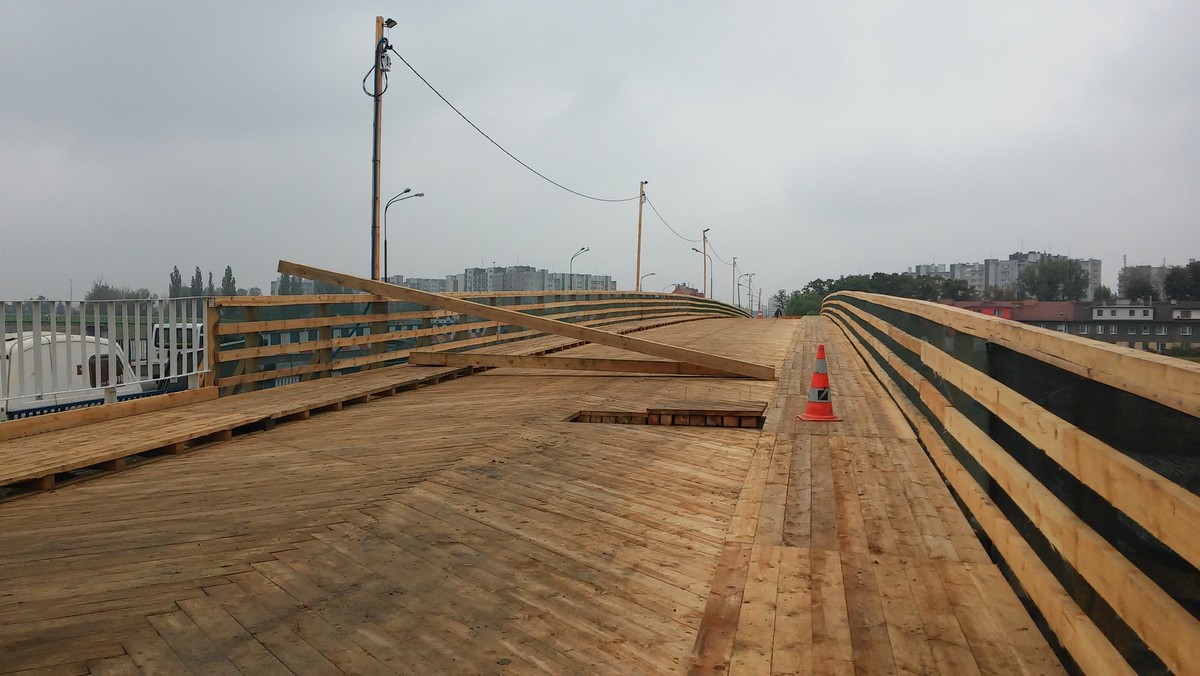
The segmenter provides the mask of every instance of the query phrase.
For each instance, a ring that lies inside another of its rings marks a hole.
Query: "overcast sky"
[[[755,287],[797,289],[813,278],[874,271],[899,272],[917,264],[982,261],[1027,249],[1102,259],[1106,284],[1113,285],[1124,254],[1130,263],[1181,264],[1200,256],[1200,5],[1196,2],[540,2],[316,3],[0,1],[0,23],[0,298],[67,297],[71,278],[78,299],[96,278],[164,293],[172,266],[220,273],[231,264],[240,286],[268,286],[280,257],[366,276],[370,272],[371,100],[360,88],[372,60],[375,15],[395,17],[390,39],[401,54],[477,124],[524,161],[574,190],[609,198],[634,196],[642,179],[663,217],[688,239],[707,227],[717,254],[755,276]],[[410,187],[428,196],[393,205],[389,217],[391,274],[439,277],[470,266],[524,264],[565,272],[572,253],[588,245],[574,271],[612,274],[622,288],[633,288],[637,203],[606,204],[574,197],[527,172],[479,136],[397,61],[383,103],[383,199]],[[648,291],[676,281],[701,287],[701,257],[646,209],[642,267]],[[716,297],[730,298],[732,269],[718,261],[714,276]]]

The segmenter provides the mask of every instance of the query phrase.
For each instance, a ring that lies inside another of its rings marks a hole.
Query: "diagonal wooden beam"
[[[625,335],[618,334],[482,304],[455,297],[418,290],[281,260],[278,266],[279,272],[317,281],[327,282],[393,299],[418,303],[428,307],[442,309],[566,337],[656,357],[673,360],[761,380],[774,380],[774,369],[771,367]]]
[[[470,352],[460,353],[415,351],[410,353],[409,363],[415,365],[493,368],[505,367],[539,369],[576,370],[683,375],[700,375],[726,377],[741,377],[736,374],[683,362],[634,359],[546,356],[502,355]]]

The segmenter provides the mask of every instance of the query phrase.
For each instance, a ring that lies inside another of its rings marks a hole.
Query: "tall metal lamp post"
[[[405,188],[403,191],[392,198],[386,203],[383,215],[383,277],[385,281],[388,276],[388,264],[389,260],[388,251],[387,220],[387,211],[390,206],[397,202],[416,197],[425,197],[424,192],[408,195],[406,194],[411,192],[411,188]]]
[[[711,268],[711,255],[692,246],[692,251],[703,254],[702,255],[705,259],[705,268],[704,273],[706,276],[702,281],[704,288],[704,297],[707,298],[711,297],[711,280],[708,276],[707,278],[708,272]]]
[[[639,282],[638,288],[641,289],[643,284],[646,277],[652,276],[657,273],[654,272],[644,274],[640,277]]]
[[[741,298],[740,291],[743,285],[742,286],[741,280],[743,277],[747,277],[751,276],[751,273],[744,273],[737,277],[737,306],[742,307],[740,302]]]
[[[590,251],[590,248],[585,246],[580,248],[571,258],[569,264],[569,269],[568,282],[570,285],[570,290],[573,290],[573,262],[575,258],[584,253]]]

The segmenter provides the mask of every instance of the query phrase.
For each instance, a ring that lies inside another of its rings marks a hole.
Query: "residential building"
[[[1021,272],[1026,266],[1044,260],[1074,260],[1082,266],[1089,280],[1085,298],[1089,300],[1094,299],[1096,291],[1101,284],[1102,261],[1095,259],[1071,259],[1066,256],[1035,252],[1015,252],[1006,259],[987,259],[982,263],[956,263],[947,265],[918,265],[904,273],[911,276],[931,276],[945,279],[966,281],[973,292],[981,297],[991,288],[1016,290]]]
[[[986,314],[1125,347],[1158,352],[1200,349],[1200,301],[1137,303],[1120,300],[1108,304],[1068,301],[947,301],[942,303]]]

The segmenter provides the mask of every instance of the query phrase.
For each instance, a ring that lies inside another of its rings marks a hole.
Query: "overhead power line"
[[[731,265],[730,261],[727,261],[722,257],[718,254],[713,246],[711,236],[708,239],[708,247],[712,254],[725,265]]]
[[[703,241],[700,239],[690,239],[683,236],[671,227],[658,211],[649,198],[649,196],[646,196],[646,202],[651,206],[652,210],[659,219],[671,232],[684,241],[692,243],[697,243]]]
[[[567,192],[590,200],[613,203],[632,201],[638,199],[637,195],[627,198],[613,199],[596,197],[572,189],[552,179],[538,171],[511,153],[467,117],[443,95],[425,78],[393,47],[389,46],[389,50],[396,54],[400,61],[406,66],[436,95],[448,106],[481,135],[513,160],[534,174],[551,184]]]

